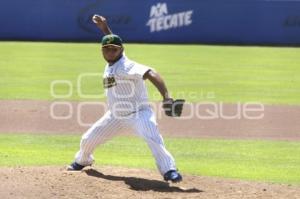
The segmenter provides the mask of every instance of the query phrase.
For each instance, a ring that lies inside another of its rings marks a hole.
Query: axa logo
[[[168,10],[167,5],[166,3],[158,3],[155,5],[151,6],[150,13],[150,18],[147,23],[146,25],[150,27],[150,32],[158,32],[171,29],[178,28],[185,26],[188,26],[192,24],[192,18],[193,10],[189,10],[176,13],[172,14],[169,14]]]

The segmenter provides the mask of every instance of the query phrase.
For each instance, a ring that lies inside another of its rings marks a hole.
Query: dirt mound
[[[300,187],[294,186],[253,182],[207,177],[184,175],[184,181],[178,184],[169,184],[163,181],[160,175],[155,171],[140,169],[131,169],[115,167],[106,167],[88,168],[81,172],[67,172],[64,168],[58,167],[20,167],[16,168],[0,168],[0,198],[96,198],[185,198],[254,198],[300,198]]]

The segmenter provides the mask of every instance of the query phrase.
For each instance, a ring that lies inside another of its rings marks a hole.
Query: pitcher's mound
[[[184,181],[178,184],[170,184],[163,181],[161,176],[155,171],[140,169],[133,169],[114,167],[105,167],[87,168],[83,171],[79,172],[66,172],[65,168],[57,167],[20,167],[16,168],[0,168],[0,198],[97,198],[150,198],[209,198],[266,198],[300,198],[300,186],[293,186],[232,180],[210,177],[203,177],[187,175],[183,175]]]

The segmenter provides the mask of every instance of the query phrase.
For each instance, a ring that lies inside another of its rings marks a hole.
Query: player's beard
[[[116,58],[109,58],[104,56],[104,59],[110,64],[108,65],[112,65],[121,59],[123,55],[123,51],[121,52],[120,53]]]

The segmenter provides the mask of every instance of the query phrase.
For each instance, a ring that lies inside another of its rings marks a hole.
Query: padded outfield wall
[[[1,0],[0,5],[0,40],[38,40],[61,41],[97,41],[101,35],[91,21],[91,17],[94,13],[101,14],[107,17],[114,32],[122,36],[126,42],[198,43],[259,44],[300,45],[300,0],[177,0],[164,0],[160,1],[152,0]]]

